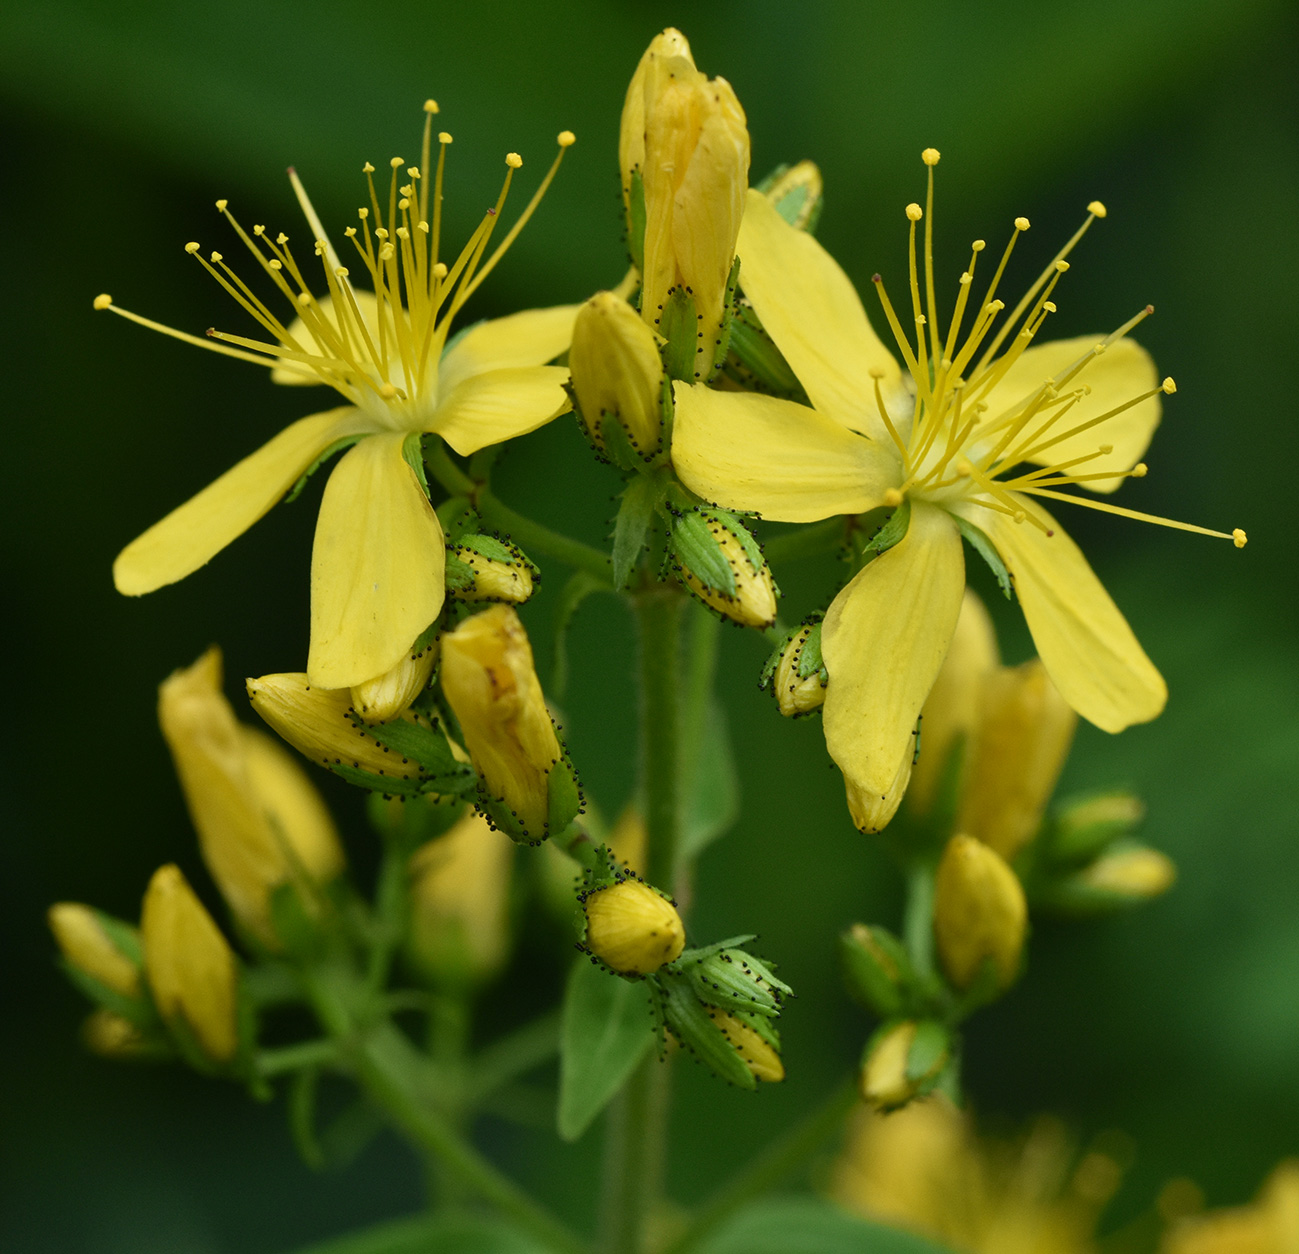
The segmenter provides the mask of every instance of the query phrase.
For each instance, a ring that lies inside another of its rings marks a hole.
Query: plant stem
[[[553,1058],[559,1052],[560,1014],[557,1010],[530,1022],[485,1047],[472,1062],[465,1097],[474,1105],[498,1089]]]
[[[665,1146],[668,1067],[652,1052],[638,1067],[611,1106],[606,1135],[600,1249],[608,1254],[640,1254],[645,1248],[647,1221],[661,1189]]]
[[[684,1233],[663,1254],[685,1254],[696,1249],[719,1226],[745,1203],[777,1186],[841,1127],[844,1118],[858,1100],[855,1085],[850,1080],[836,1088],[824,1102],[793,1127],[761,1151],[701,1207]]]
[[[907,873],[907,891],[903,923],[903,935],[908,954],[917,975],[926,980],[931,979],[935,974],[933,928],[935,867],[926,860],[912,864]]]
[[[606,585],[611,586],[611,565],[608,555],[596,548],[551,529],[510,509],[485,487],[478,490],[477,507],[482,519],[492,526],[509,533],[512,539],[530,553],[549,557],[576,569],[584,570]]]
[[[680,805],[681,748],[680,737],[681,648],[679,630],[683,597],[675,587],[655,585],[637,595],[635,602],[640,641],[639,673],[641,693],[640,698],[641,787],[648,838],[647,877],[651,883],[670,893],[674,890],[681,824]]]
[[[257,1074],[264,1078],[270,1078],[307,1067],[335,1065],[339,1060],[338,1046],[333,1040],[321,1039],[273,1049],[265,1049],[258,1052],[256,1062]]]

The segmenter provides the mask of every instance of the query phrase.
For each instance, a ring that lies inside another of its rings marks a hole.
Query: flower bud
[[[644,874],[647,864],[648,833],[643,816],[635,804],[629,804],[623,811],[607,835],[606,844],[613,858],[639,876]]]
[[[706,605],[743,626],[766,628],[775,623],[778,592],[758,542],[733,515],[718,509],[698,507],[673,516],[671,543],[683,584]]]
[[[1139,798],[1126,792],[1113,792],[1076,799],[1059,807],[1054,813],[1054,831],[1050,851],[1051,858],[1061,862],[1083,862],[1092,860],[1114,841],[1128,836],[1140,825],[1146,809]]]
[[[901,1012],[906,992],[914,979],[910,961],[901,942],[884,928],[857,923],[840,935],[840,952],[849,989],[852,995],[884,1019],[892,1018]]]
[[[648,975],[678,958],[684,950],[685,934],[681,918],[672,902],[640,880],[629,879],[584,895],[583,906],[586,922],[585,948],[614,972],[628,976]]]
[[[1036,835],[1048,802],[1061,773],[1073,739],[1078,717],[1057,691],[1040,660],[1035,658],[1019,667],[995,669],[986,676],[982,690],[979,729],[968,763],[957,826],[1010,861]]]
[[[467,602],[497,602],[521,604],[530,598],[540,577],[540,571],[517,546],[489,535],[471,534],[463,537],[452,552],[448,567],[448,589],[457,599]]]
[[[100,1008],[92,1013],[83,1023],[81,1033],[83,1043],[88,1050],[103,1057],[118,1059],[138,1058],[157,1053],[162,1049],[161,1043],[151,1038],[130,1020],[105,1008]]]
[[[428,687],[437,658],[437,636],[427,640],[428,633],[424,633],[403,658],[386,673],[351,687],[351,704],[357,715],[368,724],[387,722],[400,716]]]
[[[609,292],[599,292],[580,308],[574,326],[569,362],[577,413],[586,436],[598,453],[611,455],[621,464],[616,448],[609,448],[608,422],[617,423],[636,457],[642,462],[651,460],[662,448],[662,388],[664,373],[655,334],[626,301]]]
[[[1112,847],[1089,865],[1048,884],[1041,892],[1041,904],[1060,912],[1073,915],[1095,914],[1137,904],[1161,896],[1176,880],[1176,865],[1162,852],[1129,841]]]
[[[175,1033],[188,1034],[207,1058],[221,1064],[233,1060],[238,1044],[236,1009],[236,965],[232,950],[178,868],[170,863],[154,873],[144,899],[141,927],[145,972],[159,1013]]]
[[[908,810],[920,815],[928,815],[939,801],[942,789],[958,787],[961,776],[968,776],[968,766],[982,710],[982,690],[987,677],[1000,663],[993,625],[984,605],[974,593],[966,590],[955,631],[939,673],[922,710],[920,745],[907,797]],[[952,760],[952,754],[960,744],[964,763]]]
[[[642,315],[655,324],[674,289],[691,295],[697,319],[694,377],[705,381],[712,373],[720,347],[725,298],[747,189],[750,144],[744,113],[729,84],[723,79],[708,80],[695,66],[685,39],[671,28],[652,41],[631,81],[622,117],[620,156],[625,201],[628,207],[633,256],[642,262]],[[643,212],[636,203],[637,184],[643,194]],[[643,243],[635,240],[643,220]]]
[[[466,747],[479,774],[479,804],[488,817],[515,839],[535,844],[568,824],[579,809],[578,793],[545,704],[526,633],[513,607],[497,605],[467,619],[443,638],[441,676],[442,689],[460,725]]]
[[[345,861],[335,828],[326,806],[302,770],[282,747],[257,730],[239,724],[221,691],[221,654],[213,647],[191,667],[174,672],[159,688],[158,716],[178,774],[205,863],[237,920],[264,944],[279,948],[271,920],[271,896],[280,885],[295,883],[306,901],[311,899],[313,886],[329,881],[341,873]]]
[[[411,953],[417,963],[438,983],[458,987],[473,986],[498,973],[508,955],[508,912],[513,843],[476,814],[469,812],[442,835],[421,846],[410,859]]]
[[[790,634],[776,653],[763,676],[763,685],[769,683],[781,715],[792,718],[810,713],[824,704],[828,674],[822,660],[821,647],[821,621],[805,624]]]
[[[68,967],[120,996],[134,1001],[141,996],[141,958],[138,932],[129,925],[82,904],[64,902],[50,907],[46,917]]]
[[[885,1024],[872,1037],[866,1047],[859,1077],[859,1089],[864,1100],[870,1105],[886,1111],[896,1109],[932,1090],[950,1058],[950,1039],[946,1030],[937,1022],[907,1020]]]
[[[935,884],[934,927],[940,961],[951,983],[961,991],[973,986],[986,962],[991,962],[999,989],[1007,988],[1017,976],[1026,932],[1027,910],[1024,893],[1018,878],[1000,855],[973,837],[958,835],[949,840],[938,867]]]
[[[753,1027],[734,1015],[720,1010],[710,1010],[709,1017],[755,1079],[764,1082],[780,1082],[786,1077],[779,1051]]]

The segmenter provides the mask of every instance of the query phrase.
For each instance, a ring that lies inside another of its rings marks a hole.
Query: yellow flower
[[[1182,1220],[1167,1233],[1161,1247],[1162,1254],[1292,1254],[1299,1249],[1299,1160],[1291,1159],[1278,1165],[1253,1203],[1247,1206],[1217,1210]]]
[[[327,882],[343,872],[344,859],[334,823],[321,797],[295,760],[277,743],[260,731],[239,723],[222,692],[221,652],[214,646],[190,667],[173,673],[159,688],[158,713],[206,864],[236,919],[266,945],[279,948],[270,915],[270,897],[278,886],[293,883],[304,889],[309,903],[312,886]]]
[[[1028,221],[1019,218],[1001,266],[977,302],[971,299],[974,267],[985,246],[977,240],[945,333],[940,327],[932,264],[932,171],[939,154],[928,149],[930,213],[911,205],[911,335],[876,284],[906,367],[905,374],[877,337],[848,278],[815,239],[789,225],[764,196],[750,191],[737,247],[744,291],[813,403],[678,384],[672,457],[681,481],[708,501],[783,522],[805,522],[909,504],[909,526],[903,539],[865,566],[834,600],[824,621],[822,647],[829,680],[823,716],[830,755],[862,794],[887,800],[912,753],[912,732],[955,630],[964,584],[962,532],[990,541],[1011,575],[1040,657],[1065,701],[1098,727],[1113,732],[1157,716],[1166,700],[1165,684],[1077,547],[1039,502],[1041,498],[1066,500],[1139,519],[1164,522],[1108,503],[1056,491],[1073,483],[1103,494],[1146,470],[1140,459],[1159,420],[1161,394],[1174,391],[1172,380],[1159,382],[1147,353],[1125,337],[1145,312],[1107,336],[1087,336],[1029,347],[1056,306],[1049,299],[1068,264],[1064,258],[1104,206],[1093,202],[1087,220],[1006,318],[996,294],[1004,264]],[[923,268],[917,265],[916,226],[925,220]],[[1169,523],[1244,543],[1246,536]]]
[[[78,903],[62,902],[50,907],[46,917],[65,960],[75,969],[123,997],[134,1000],[140,996],[141,986],[138,950],[138,936],[133,928],[111,921],[105,926],[105,916],[91,907]],[[126,952],[124,944],[137,952]]]
[[[847,1141],[834,1170],[830,1191],[837,1202],[860,1214],[934,1238],[948,1248],[985,1254],[1089,1254],[1096,1248],[1093,1237],[1099,1216],[1121,1180],[1121,1169],[1112,1157],[1097,1148],[1079,1154],[1058,1122],[1043,1117],[1012,1143],[989,1142],[977,1137],[968,1117],[939,1095],[887,1114],[860,1108],[850,1123]]]
[[[611,969],[625,975],[648,975],[681,956],[685,941],[684,925],[674,904],[645,883],[631,879],[592,892],[582,900],[586,923],[586,948]]]
[[[644,191],[644,230],[641,307],[644,318],[656,326],[671,292],[681,288],[693,297],[698,323],[695,377],[706,379],[712,374],[727,287],[745,203],[750,151],[745,115],[729,83],[720,77],[710,80],[696,68],[687,42],[678,30],[669,28],[652,41],[629,84],[621,122],[620,153],[624,197],[634,237],[632,177],[638,171]]]
[[[297,480],[327,456],[350,444],[326,483],[312,550],[310,675],[313,683],[337,690],[387,673],[437,617],[445,595],[443,531],[410,462],[418,463],[420,436],[434,432],[462,455],[535,429],[566,410],[565,369],[543,365],[567,349],[576,307],[535,310],[480,324],[447,348],[451,322],[529,219],[559,165],[559,157],[519,219],[491,255],[485,253],[520,157],[508,154],[506,180],[497,201],[451,265],[441,259],[443,169],[451,135],[440,133],[435,174],[430,179],[432,101],[428,101],[420,166],[393,158],[389,188],[379,190],[366,163],[370,207],[359,209],[360,227],[346,229],[350,269],[331,244],[295,172],[289,175],[310,229],[308,244],[324,271],[315,290],[308,286],[308,258],[259,224],[246,232],[221,199],[216,206],[295,315],[284,319],[259,298],[218,251],[204,256],[196,242],[186,249],[261,327],[263,340],[212,331],[206,339],[183,334],[119,308],[104,294],[94,304],[190,343],[272,368],[273,381],[289,384],[326,384],[347,404],[298,420],[126,547],[113,566],[118,591],[139,596],[192,574],[265,514]],[[566,131],[559,136],[560,156],[574,138]],[[354,270],[371,288],[354,286]]]

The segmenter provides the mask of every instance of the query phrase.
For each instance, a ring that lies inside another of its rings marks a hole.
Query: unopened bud
[[[138,932],[129,925],[83,904],[65,902],[51,906],[46,917],[65,960],[71,969],[123,998],[136,999],[141,995],[140,948]]]
[[[1076,863],[1091,861],[1113,842],[1128,836],[1140,825],[1146,808],[1139,798],[1127,792],[1115,792],[1077,799],[1060,806],[1054,814],[1054,835],[1049,853],[1055,861]]]
[[[732,515],[722,510],[698,506],[675,516],[672,523],[671,543],[683,584],[706,605],[743,626],[765,628],[774,623],[777,612],[777,589],[760,547],[748,530]]]
[[[387,722],[400,716],[427,689],[437,658],[437,637],[428,638],[426,632],[403,658],[387,672],[351,688],[351,704],[357,715],[368,724]]]
[[[473,986],[499,972],[507,956],[509,941],[509,894],[514,845],[506,836],[492,829],[482,817],[470,811],[443,834],[419,848],[410,860],[411,953],[417,963],[437,982],[455,987]]]
[[[781,714],[787,717],[797,717],[818,709],[824,702],[828,675],[821,656],[821,622],[806,623],[789,635],[773,657],[763,677],[764,685],[769,683]]]
[[[1176,865],[1162,852],[1136,843],[1124,842],[1111,848],[1088,866],[1048,885],[1042,894],[1042,904],[1060,912],[1078,915],[1093,914],[1139,904],[1161,895],[1171,887],[1176,878]]]
[[[312,886],[330,881],[343,871],[343,855],[334,824],[319,794],[290,754],[260,731],[239,724],[221,690],[221,654],[213,647],[191,667],[174,672],[159,688],[158,713],[206,864],[235,917],[267,946],[279,947],[271,920],[271,896],[279,886],[295,882],[309,901]]]
[[[999,989],[1008,987],[1018,974],[1026,930],[1027,910],[1023,889],[1017,876],[1001,856],[981,842],[967,835],[957,835],[949,841],[937,869],[934,903],[934,930],[941,964],[953,986],[964,991],[975,983],[986,963],[991,963]]]
[[[647,864],[648,832],[641,811],[633,804],[629,804],[623,811],[609,833],[606,842],[610,853],[616,861],[624,865],[637,875],[643,874]]]
[[[496,605],[467,619],[443,638],[441,674],[442,689],[460,725],[466,746],[480,777],[480,808],[513,839],[535,844],[569,824],[580,806],[575,780],[566,762],[535,671],[530,643],[516,612],[508,605]]]
[[[617,434],[624,435],[634,457],[641,462],[649,461],[661,450],[663,369],[655,334],[626,301],[609,292],[599,292],[581,307],[574,324],[569,363],[578,416],[586,435],[598,453],[610,455],[618,463],[629,459],[618,456]],[[608,431],[610,421],[620,426],[620,434]]]
[[[463,537],[449,556],[447,567],[447,588],[458,600],[469,602],[496,602],[520,604],[530,599],[541,573],[517,546],[492,536],[472,534]]]
[[[886,1111],[896,1109],[932,1090],[950,1058],[950,1039],[946,1030],[936,1022],[907,1020],[883,1025],[867,1043],[859,1076],[859,1087],[862,1097],[868,1104]]]
[[[769,1083],[783,1081],[786,1073],[778,1050],[752,1026],[733,1014],[713,1009],[709,1014],[712,1021],[749,1071],[756,1080]]]
[[[100,1008],[92,1013],[83,1023],[81,1033],[83,1043],[88,1050],[103,1057],[118,1059],[140,1058],[159,1052],[162,1044],[149,1036],[130,1020],[105,1008]]]
[[[209,1060],[222,1064],[233,1060],[238,1044],[236,1009],[236,966],[232,950],[178,868],[170,863],[154,873],[144,899],[141,926],[145,972],[159,1013],[174,1032],[189,1036]]]
[[[901,942],[884,928],[857,923],[840,935],[840,950],[846,981],[852,995],[882,1018],[889,1019],[900,1013],[906,992],[914,979],[910,961]]]
[[[609,887],[598,889],[584,898],[583,905],[586,921],[586,948],[610,969],[622,975],[641,976],[650,974],[682,955],[685,939],[684,926],[674,904],[640,880],[628,879]]]

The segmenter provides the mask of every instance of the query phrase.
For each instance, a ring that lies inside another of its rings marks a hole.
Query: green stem
[[[609,556],[600,550],[549,528],[512,510],[485,488],[480,488],[477,498],[477,508],[484,522],[505,532],[527,552],[552,558],[576,569],[584,570],[611,587],[611,566]]]
[[[640,726],[642,791],[648,842],[647,877],[651,883],[670,893],[674,890],[681,825],[680,805],[681,729],[680,693],[682,688],[680,634],[682,594],[672,585],[655,585],[635,596],[635,604],[640,640],[639,674],[641,693]]]
[[[668,1068],[653,1051],[638,1067],[611,1106],[606,1134],[600,1248],[606,1254],[639,1254],[646,1249],[647,1222],[661,1189],[665,1153]]]
[[[475,1103],[554,1057],[559,1049],[560,1013],[555,1011],[536,1019],[484,1048],[473,1061],[466,1093],[467,1102]]]
[[[275,1049],[264,1049],[258,1052],[256,1060],[257,1074],[263,1078],[271,1078],[308,1067],[329,1066],[337,1063],[339,1059],[338,1045],[333,1040],[321,1039]]]
[[[928,861],[914,863],[908,871],[906,900],[903,923],[903,936],[907,950],[916,974],[925,980],[932,979],[935,973],[933,931],[935,867]]]
[[[834,1090],[826,1100],[792,1128],[761,1151],[728,1182],[703,1204],[684,1233],[663,1254],[687,1254],[695,1249],[728,1218],[747,1202],[776,1187],[840,1128],[845,1117],[857,1101],[856,1087],[852,1082],[846,1082]]]

